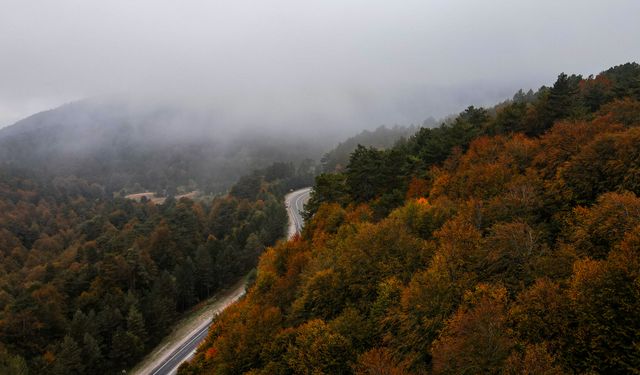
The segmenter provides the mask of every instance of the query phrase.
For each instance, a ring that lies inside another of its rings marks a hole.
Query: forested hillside
[[[277,163],[241,179],[228,196],[202,201],[167,199],[162,205],[116,198],[106,193],[103,186],[77,178],[35,179],[14,170],[0,170],[0,374],[114,374],[131,367],[169,331],[181,313],[247,274],[255,266],[262,250],[284,236],[287,218],[282,202],[284,192],[308,183],[309,174],[299,174],[292,164]]]
[[[107,193],[119,192],[136,193],[148,190],[174,195],[180,186],[186,191],[199,190],[209,194],[224,193],[242,176],[276,162],[301,161],[305,164],[318,158],[330,144],[322,138],[307,142],[299,136],[265,129],[258,134],[224,125],[224,120],[212,113],[160,105],[135,105],[123,99],[103,98],[82,100],[31,116],[13,125],[0,130],[0,167],[28,170],[39,177],[51,178],[73,176],[102,185]]]
[[[393,147],[395,143],[414,134],[419,129],[414,126],[397,126],[389,128],[385,126],[381,126],[372,131],[366,130],[338,144],[335,148],[324,154],[321,160],[321,164],[323,171],[329,173],[343,171],[348,164],[351,153],[360,145],[381,149],[385,149]],[[435,125],[435,121],[426,121],[422,126],[429,127]]]
[[[632,63],[614,67],[592,78],[561,74],[554,84],[529,95],[519,95],[491,111],[470,106],[453,121],[433,129],[423,128],[407,141],[387,150],[359,147],[352,155],[344,173],[320,175],[316,180],[303,236],[268,249],[259,262],[257,280],[244,299],[225,311],[214,324],[192,363],[183,366],[179,374],[488,374],[637,373],[640,368],[640,192],[640,65]]]

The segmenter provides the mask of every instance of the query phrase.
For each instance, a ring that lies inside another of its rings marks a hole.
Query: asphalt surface
[[[154,369],[150,374],[153,375],[158,375],[175,374],[180,364],[191,357],[195,352],[200,343],[206,338],[210,324],[207,324],[205,327],[201,328],[194,333],[186,343],[185,343],[165,361],[159,366]]]
[[[209,319],[189,334],[187,338],[181,340],[181,344],[162,360],[156,367],[149,371],[142,371],[141,374],[148,375],[175,375],[180,364],[191,358],[195,353],[197,348],[204,340],[207,336],[209,327],[213,319]],[[220,300],[220,306],[215,310],[214,315],[218,314],[239,299],[245,294],[244,282],[240,287],[236,288]]]
[[[304,188],[290,193],[285,197],[285,201],[290,223],[288,237],[290,238],[301,231],[304,221],[301,215],[304,207],[310,196],[311,188]]]
[[[176,374],[179,366],[184,362],[190,359],[195,353],[198,347],[204,340],[207,336],[211,319],[190,333],[186,339],[182,340],[182,344],[169,355],[157,366],[149,372],[143,373],[145,375],[171,375]],[[290,193],[285,197],[285,201],[290,223],[288,233],[288,239],[301,231],[304,221],[301,215],[305,204],[309,199],[311,188],[304,188]],[[240,290],[237,290],[227,297],[228,302],[223,302],[221,307],[216,311],[216,315],[229,305],[244,295],[244,287]]]

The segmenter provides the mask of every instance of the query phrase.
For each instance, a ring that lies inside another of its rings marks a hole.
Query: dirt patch
[[[166,199],[165,197],[160,197],[156,196],[156,193],[152,192],[140,192],[142,193],[129,194],[125,196],[126,199],[130,199],[139,202],[144,198],[153,203],[154,204],[159,205],[164,203]],[[187,193],[179,195],[174,196],[174,200],[179,200],[182,198],[195,199],[200,195],[200,191],[192,191]]]

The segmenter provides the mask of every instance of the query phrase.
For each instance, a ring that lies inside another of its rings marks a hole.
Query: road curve
[[[179,365],[188,360],[194,355],[197,348],[207,336],[212,319],[207,319],[194,330],[190,332],[183,338],[179,340],[166,350],[157,355],[158,360],[134,373],[144,375],[171,375],[176,374]],[[285,197],[285,204],[289,219],[288,238],[292,237],[302,229],[303,221],[301,214],[304,204],[308,201],[311,188],[305,188],[288,193]],[[245,287],[244,282],[235,287],[222,297],[216,304],[214,315],[218,314],[245,294]]]
[[[309,200],[311,189],[310,187],[291,192],[285,196],[285,204],[289,218],[288,238],[292,238],[295,234],[300,232],[302,228],[304,220],[301,214],[304,208],[304,204]]]

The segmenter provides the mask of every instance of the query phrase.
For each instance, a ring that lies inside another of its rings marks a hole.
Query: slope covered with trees
[[[422,374],[490,374],[635,373],[639,370],[640,304],[640,65],[632,63],[611,68],[595,77],[560,75],[552,87],[544,87],[532,95],[519,95],[491,111],[470,107],[450,123],[434,129],[423,128],[405,142],[385,151],[361,147],[354,152],[344,173],[322,175],[317,178],[303,235],[269,249],[261,256],[256,282],[243,300],[228,309],[213,323],[206,341],[199,349],[193,362],[180,368],[180,374]]]
[[[224,120],[219,116],[201,111],[157,105],[137,105],[121,99],[104,98],[82,100],[31,116],[11,126],[0,129],[0,167],[28,170],[39,177],[49,178],[73,176],[102,185],[107,193],[125,191],[133,193],[149,190],[174,195],[177,188],[184,187],[185,191],[199,190],[209,194],[224,193],[241,177],[257,169],[265,168],[273,163],[319,158],[330,142],[319,138],[311,142],[290,133],[264,129],[259,134],[224,125]]]
[[[287,217],[282,202],[283,192],[308,182],[309,174],[299,174],[292,164],[278,163],[243,178],[227,196],[201,201],[167,199],[162,205],[113,197],[100,185],[76,178],[35,179],[14,170],[0,170],[0,374],[112,374],[131,367],[167,333],[181,313],[246,275],[255,265],[264,248],[272,245],[286,233]]]
[[[358,134],[338,144],[335,148],[324,154],[321,160],[321,165],[323,172],[329,173],[343,171],[348,164],[352,152],[360,145],[368,147],[373,147],[377,149],[385,149],[393,147],[397,142],[414,134],[419,129],[414,126],[409,126],[405,127],[396,125],[396,126],[389,128],[385,126],[381,126],[374,130],[365,130]],[[428,127],[435,125],[435,120],[428,120],[423,123],[423,126]]]

